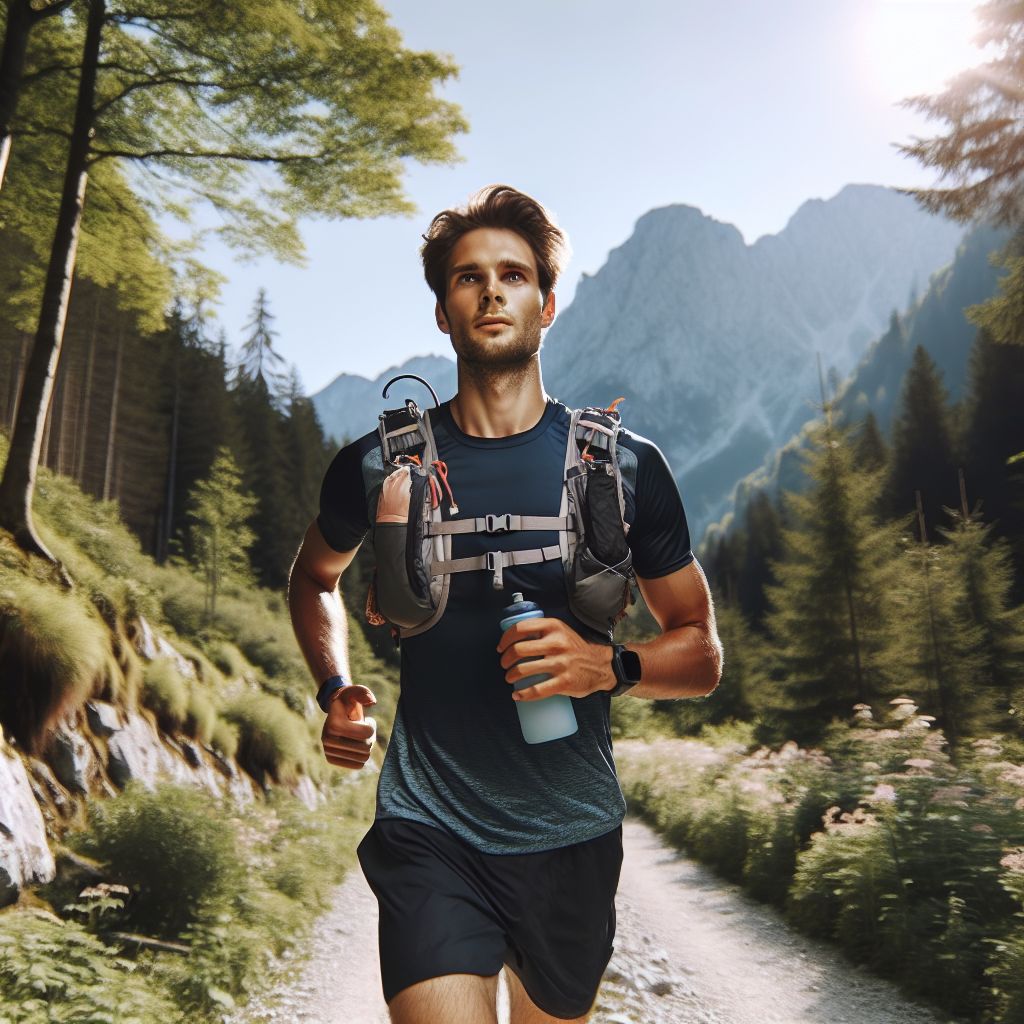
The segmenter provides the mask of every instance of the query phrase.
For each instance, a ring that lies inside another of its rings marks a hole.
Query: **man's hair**
[[[537,264],[540,288],[545,301],[569,258],[569,241],[550,213],[540,202],[508,185],[496,184],[483,188],[472,196],[466,206],[442,211],[434,217],[426,233],[420,250],[427,282],[443,310],[445,306],[448,264],[451,253],[461,236],[477,228],[500,228],[515,231],[529,244]]]

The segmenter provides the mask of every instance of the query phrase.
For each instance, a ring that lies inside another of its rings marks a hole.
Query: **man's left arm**
[[[704,573],[695,560],[664,577],[637,580],[644,598],[662,630],[662,634],[648,642],[626,644],[628,649],[636,651],[641,661],[641,680],[626,695],[655,699],[668,699],[708,695],[719,683],[723,662],[722,647],[718,637],[710,591]],[[590,642],[560,619],[545,617],[515,622],[503,635],[497,647],[508,683],[513,684],[525,677],[544,673],[551,678],[515,692],[515,700],[538,700],[559,693],[581,698],[599,690],[613,690],[617,684],[612,665],[612,645]]]
[[[637,577],[639,588],[649,609],[662,630],[661,635],[645,643],[629,643],[625,646],[638,654],[641,664],[641,681],[630,689],[626,695],[654,699],[682,698],[708,695],[720,682],[723,664],[723,649],[718,636],[710,590],[705,575],[695,558],[688,565],[663,577],[648,579]],[[616,682],[608,655],[608,670],[612,679],[605,689],[614,689]]]

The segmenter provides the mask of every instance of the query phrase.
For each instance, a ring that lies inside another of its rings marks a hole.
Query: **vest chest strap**
[[[451,534],[486,533],[496,533],[519,530],[552,530],[573,529],[575,522],[574,515],[560,516],[532,516],[512,514],[489,514],[481,517],[439,522],[429,522],[426,526],[426,535],[431,536]]]
[[[495,589],[503,589],[504,585],[502,570],[504,566],[530,564],[561,558],[561,550],[559,545],[552,545],[544,548],[508,551],[491,551],[481,555],[433,562],[432,568],[435,573],[449,573],[489,568],[494,574],[492,582]]]

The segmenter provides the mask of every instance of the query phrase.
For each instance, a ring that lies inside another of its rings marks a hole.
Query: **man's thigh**
[[[427,979],[409,986],[398,992],[388,1004],[391,1024],[497,1024],[496,998],[498,975],[448,974]]]
[[[504,969],[509,992],[510,1004],[510,1024],[586,1024],[590,1017],[589,1011],[582,1016],[568,1020],[550,1015],[542,1010],[532,1001],[515,971],[507,966]]]

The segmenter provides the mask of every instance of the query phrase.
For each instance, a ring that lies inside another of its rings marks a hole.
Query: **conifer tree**
[[[853,463],[851,429],[833,419],[832,403],[824,403],[825,420],[807,426],[807,447],[799,451],[810,486],[806,493],[784,492],[783,499],[789,521],[782,526],[783,555],[769,564],[776,581],[765,586],[770,610],[764,619],[770,637],[764,674],[757,684],[760,741],[775,742],[791,738],[803,743],[816,741],[832,719],[847,720],[855,703],[871,703],[895,694],[900,682],[892,657],[899,627],[889,600],[893,557],[897,545],[898,525],[878,523],[872,511],[878,499],[879,474],[859,472]]]
[[[754,628],[758,628],[762,625],[767,608],[765,597],[765,585],[771,581],[770,561],[780,556],[782,549],[781,523],[774,501],[764,490],[758,490],[751,498],[745,513],[743,533],[744,542],[737,580],[738,608]]]
[[[940,517],[942,505],[955,505],[957,499],[953,433],[947,406],[948,395],[933,360],[923,346],[917,345],[903,383],[900,406],[892,431],[892,453],[885,486],[883,510],[888,516],[897,517],[911,512],[915,506],[914,491],[921,490],[926,524],[930,531]]]
[[[216,601],[219,593],[229,581],[247,587],[255,583],[247,552],[257,537],[247,524],[256,506],[256,500],[242,489],[241,475],[229,449],[220,447],[208,478],[197,483],[190,495],[188,514],[191,520],[190,541],[192,565],[205,582],[205,622],[211,624],[216,614]]]
[[[969,635],[953,641],[951,655],[955,659],[966,658],[976,667],[963,717],[970,734],[978,736],[994,732],[1012,732],[1024,737],[1024,607],[1010,603],[1013,574],[1007,538],[992,538],[992,523],[984,523],[980,514],[981,501],[969,512],[964,482],[961,476],[961,504],[959,509],[946,508],[953,527],[938,527],[939,531],[948,541],[944,560],[949,572],[948,584],[953,592],[953,617],[956,623],[967,623],[971,627]]]
[[[276,365],[284,362],[284,357],[273,348],[273,339],[279,334],[269,326],[275,318],[269,311],[266,288],[260,287],[253,305],[252,318],[242,329],[248,333],[242,345],[238,372],[252,382],[260,377],[279,408],[287,385],[287,376],[278,369]]]
[[[883,469],[887,464],[889,457],[888,447],[880,430],[874,412],[869,409],[861,425],[853,451],[855,464],[864,471],[874,471]]]
[[[967,386],[964,399],[964,435],[962,441],[966,485],[972,495],[980,500],[985,520],[994,525],[995,535],[1018,540],[1024,536],[1024,510],[1014,502],[1014,483],[1021,467],[1008,463],[1024,446],[1024,347],[995,344],[989,329],[982,328],[977,333],[969,357]]]

